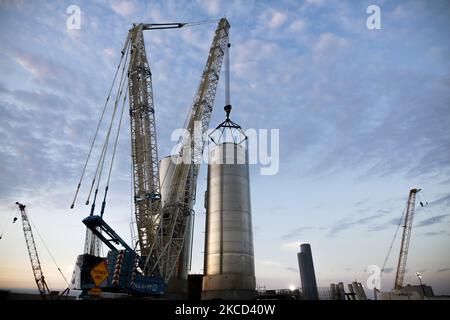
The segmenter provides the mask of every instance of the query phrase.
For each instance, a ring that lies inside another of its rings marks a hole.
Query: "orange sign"
[[[96,287],[92,288],[89,292],[91,295],[98,296],[101,294],[101,289]]]
[[[107,262],[103,261],[102,262],[93,268],[90,273],[93,279],[96,286],[99,287],[107,278],[109,274],[107,268],[106,263]]]

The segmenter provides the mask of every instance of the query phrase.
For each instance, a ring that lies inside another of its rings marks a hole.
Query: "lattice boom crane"
[[[39,258],[34,239],[33,234],[26,210],[26,206],[18,202],[16,202],[20,210],[21,214],[22,221],[24,234],[31,264],[35,281],[38,288],[40,294],[42,298],[45,298],[46,296],[51,294],[44,277]]]
[[[404,277],[405,275],[407,259],[413,220],[415,207],[415,202],[416,194],[422,190],[414,188],[410,190],[407,205],[405,217],[405,221],[403,227],[404,229],[401,243],[400,252],[397,269],[395,281],[394,289],[402,289]]]

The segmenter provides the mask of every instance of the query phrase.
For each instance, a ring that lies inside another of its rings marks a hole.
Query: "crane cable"
[[[123,60],[124,54],[122,53],[121,57],[114,76],[112,83],[110,87],[109,92],[104,105],[103,108],[95,133],[91,143],[90,147],[81,175],[74,197],[73,201],[70,207],[72,209],[74,208],[76,199],[86,170],[94,145],[98,135],[99,129],[103,120],[104,115],[114,86],[121,65]]]
[[[122,122],[124,109],[125,109],[125,105],[127,96],[128,86],[123,97],[123,101],[120,116],[117,130],[114,145],[113,152],[111,158],[109,171],[103,199],[101,211],[100,215],[102,218],[106,204],[106,197],[108,192],[111,175],[115,157],[117,147],[118,143],[118,140]]]
[[[184,24],[183,27],[183,28],[196,26],[206,24],[218,23],[217,22],[221,20],[219,19],[208,19],[210,20],[205,20],[194,22],[189,22]]]
[[[402,215],[400,219],[395,232],[389,248],[388,251],[387,255],[385,258],[383,265],[381,269],[380,276],[381,277],[384,271],[388,260],[391,252],[399,230],[402,224],[402,222],[405,216],[407,208],[407,204],[405,204]]]
[[[8,217],[4,226],[0,235],[0,239],[2,239],[3,235],[6,230],[8,225],[9,225],[9,222],[7,221],[10,221],[11,217],[15,211],[16,205],[15,205],[11,208],[10,213]]]
[[[59,272],[68,286],[70,286],[70,285],[63,273],[53,256],[50,251],[44,240],[36,227],[34,223],[30,217],[28,213],[28,211],[26,211],[26,212],[28,219],[31,223],[34,229],[38,235],[40,239],[48,253],[53,262],[57,268]]]
[[[123,66],[115,101],[110,123],[106,137],[102,148],[102,152],[98,162],[97,166],[88,196],[86,203],[86,205],[89,204],[90,197],[96,180],[97,178],[97,183],[93,201],[91,209],[91,216],[94,209],[99,186],[103,170],[104,163],[109,143],[109,140],[117,109],[118,103],[121,97],[123,88],[125,84],[124,77],[126,64],[128,59],[129,54],[129,50],[126,50],[127,52]]]

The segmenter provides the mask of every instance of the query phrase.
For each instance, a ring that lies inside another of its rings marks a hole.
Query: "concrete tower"
[[[300,244],[300,251],[298,254],[298,261],[299,265],[301,282],[302,286],[302,290],[305,300],[318,300],[318,292],[313,262],[310,244]]]
[[[212,150],[208,167],[208,175],[206,199],[206,230],[204,262],[204,273],[202,291],[202,299],[252,299],[255,295],[255,279],[252,222],[250,198],[249,172],[247,151],[242,145],[226,141],[215,146]]]

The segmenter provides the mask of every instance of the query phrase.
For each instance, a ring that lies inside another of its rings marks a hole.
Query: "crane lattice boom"
[[[137,24],[130,30],[128,39],[131,43],[131,57],[129,67],[129,95],[131,130],[132,157],[133,173],[135,214],[141,255],[148,256],[150,244],[155,242],[154,238],[161,213],[160,193],[159,170],[156,133],[152,86],[151,71],[146,57],[144,40],[143,36],[144,24]]]
[[[394,289],[402,289],[404,277],[405,275],[407,259],[413,220],[415,207],[415,200],[416,194],[422,189],[411,189],[409,194],[406,211],[405,218],[404,228],[402,238],[396,276],[395,281]]]
[[[31,264],[35,281],[37,285],[40,294],[42,298],[45,298],[47,294],[50,294],[50,291],[45,280],[36,248],[34,239],[31,227],[26,210],[26,206],[16,201],[16,203],[19,207],[21,214],[22,221],[24,234]]]
[[[188,119],[186,130],[187,134],[183,139],[178,161],[175,167],[173,178],[170,184],[173,188],[169,192],[163,210],[163,214],[151,253],[148,257],[147,261],[153,257],[157,258],[151,265],[151,272],[158,268],[161,275],[168,282],[174,271],[186,238],[186,229],[187,217],[192,214],[192,210],[195,199],[197,177],[205,142],[202,137],[208,129],[213,107],[223,59],[226,47],[229,41],[228,35],[230,26],[227,20],[224,18],[219,21],[202,76]]]

